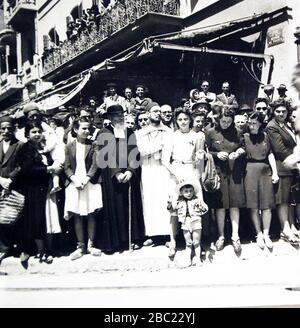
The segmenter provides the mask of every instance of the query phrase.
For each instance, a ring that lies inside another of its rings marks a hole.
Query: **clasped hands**
[[[131,171],[126,171],[123,173],[120,172],[115,175],[116,178],[119,183],[126,183],[131,179],[133,174],[132,173]]]
[[[70,179],[73,183],[77,189],[81,190],[85,189],[84,188],[90,180],[90,177],[86,176],[82,178],[80,176],[80,178],[75,176],[74,174]]]
[[[223,161],[232,160],[233,160],[237,159],[240,155],[240,153],[238,152],[233,152],[229,154],[228,152],[222,151],[220,152],[218,152],[217,155],[218,158]]]

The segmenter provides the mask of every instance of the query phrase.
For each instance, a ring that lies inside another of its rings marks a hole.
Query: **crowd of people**
[[[295,109],[290,98],[286,96],[287,87],[282,84],[277,88],[278,96],[274,95],[274,87],[268,84],[264,89],[265,95],[255,99],[253,105],[239,104],[227,81],[222,84],[222,94],[211,93],[209,81],[203,81],[200,89],[192,89],[176,109],[167,104],[159,104],[149,97],[146,86],[126,87],[119,96],[116,83],[108,83],[99,105],[97,97],[91,97],[84,106],[61,106],[51,115],[43,112],[36,103],[32,102],[23,107],[24,117],[17,120],[9,115],[0,119],[0,190],[3,196],[15,189],[26,197],[21,218],[12,226],[0,225],[0,263],[6,257],[12,255],[20,256],[21,263],[26,268],[30,256],[36,255],[40,262],[52,263],[54,258],[66,250],[73,261],[87,254],[98,256],[103,252],[108,253],[162,244],[169,247],[168,257],[173,261],[180,243],[184,241],[187,265],[201,266],[201,249],[205,244],[213,242],[217,251],[222,251],[228,237],[237,256],[242,252],[240,232],[243,223],[240,213],[249,216],[252,226],[247,228],[249,238],[255,237],[258,248],[272,250],[274,236],[270,235],[271,220],[279,220],[280,226],[277,237],[295,246],[300,244],[299,220],[300,216],[299,171],[296,164],[288,160],[297,144],[295,129]],[[215,166],[215,180],[219,183],[205,187],[207,168]]]

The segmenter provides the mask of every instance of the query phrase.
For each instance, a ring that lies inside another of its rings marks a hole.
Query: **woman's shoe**
[[[79,248],[77,249],[73,252],[70,255],[70,259],[72,260],[76,260],[80,258],[84,255],[83,249]]]
[[[216,250],[219,251],[223,250],[224,249],[225,239],[224,237],[219,237],[215,244]]]
[[[296,238],[300,238],[300,231],[296,229],[292,231]]]
[[[134,250],[142,249],[141,248],[142,246],[138,244],[132,243],[131,245],[131,249]]]
[[[194,256],[192,260],[192,266],[194,266],[198,267],[202,266],[202,263],[200,258],[196,256]]]
[[[264,239],[262,234],[261,233],[257,235],[256,238],[256,242],[259,248],[263,250],[265,248],[265,244]]]
[[[234,240],[232,238],[232,243],[234,250],[234,251],[238,257],[240,255],[242,250],[241,246],[240,239]]]
[[[153,240],[149,238],[149,239],[146,240],[143,244],[143,246],[150,246],[154,245],[154,244]]]
[[[176,254],[176,248],[175,247],[171,247],[169,248],[168,257],[172,260],[173,260]]]
[[[266,247],[270,250],[274,249],[273,248],[273,243],[269,236],[267,235],[264,236],[264,240]]]
[[[300,240],[293,235],[289,235],[283,232],[282,231],[280,235],[280,239],[282,239],[282,240],[287,242],[294,246],[296,246],[300,244]]]
[[[24,252],[22,252],[20,256],[21,265],[26,269],[28,268],[28,263],[30,256],[30,255]]]

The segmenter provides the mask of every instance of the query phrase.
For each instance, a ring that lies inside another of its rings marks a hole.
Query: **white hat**
[[[195,183],[195,179],[194,179],[188,178],[190,179],[186,179],[176,185],[175,190],[175,191],[179,196],[180,194],[180,192],[181,188],[187,185],[191,185],[194,189],[195,194],[197,194],[199,191],[199,185],[196,181]]]

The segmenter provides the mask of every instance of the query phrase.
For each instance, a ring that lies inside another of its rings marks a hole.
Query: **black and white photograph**
[[[105,327],[117,324],[125,326],[167,324],[197,326],[203,321],[195,309],[212,308],[300,308],[300,0],[0,0],[0,308],[102,308],[98,323]],[[140,314],[133,309],[145,309]]]

